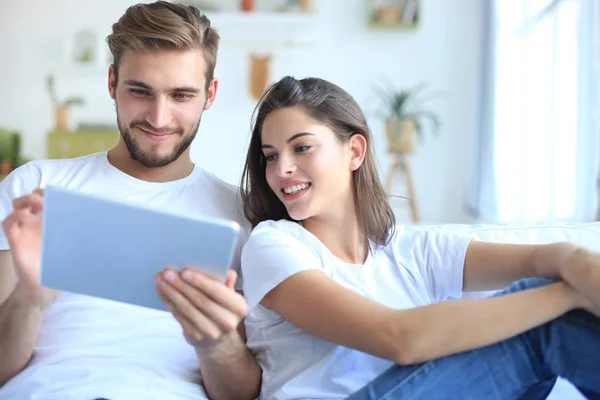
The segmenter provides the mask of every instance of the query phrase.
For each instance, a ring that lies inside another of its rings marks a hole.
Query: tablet
[[[185,267],[196,268],[224,282],[233,257],[240,227],[233,221],[183,215],[151,209],[147,207],[98,197],[92,195],[49,186],[45,191],[42,236],[40,281],[43,286],[69,292],[82,294],[155,309],[167,310],[156,293],[155,274],[168,267],[179,270]]]

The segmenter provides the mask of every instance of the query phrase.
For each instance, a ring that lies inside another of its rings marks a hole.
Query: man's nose
[[[161,96],[157,96],[154,102],[151,109],[148,113],[146,117],[147,122],[157,129],[166,126],[171,122],[172,116],[169,104],[166,98]]]

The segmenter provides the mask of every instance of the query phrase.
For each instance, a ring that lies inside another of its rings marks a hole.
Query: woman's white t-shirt
[[[336,282],[372,300],[396,309],[406,309],[460,297],[462,293],[464,260],[470,237],[423,229],[411,231],[399,226],[389,244],[374,250],[363,265],[349,264],[336,257],[312,234],[297,223],[281,220],[263,222],[254,229],[242,252],[242,269],[244,277],[244,291],[250,309],[246,322],[249,349],[255,354],[263,370],[262,397],[269,400],[292,399],[333,399],[344,398],[358,390],[394,364],[390,361],[322,340],[294,326],[275,312],[260,304],[264,296],[290,276],[306,270],[320,270]]]

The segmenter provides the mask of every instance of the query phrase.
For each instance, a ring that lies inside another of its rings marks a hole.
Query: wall
[[[481,4],[479,0],[423,0],[422,25],[415,31],[372,31],[366,26],[365,7],[367,0],[317,0],[318,19],[314,27],[314,35],[320,39],[309,49],[279,49],[273,53],[273,80],[287,73],[300,77],[311,75],[329,79],[347,89],[367,110],[376,139],[376,150],[383,177],[391,159],[386,153],[382,123],[370,113],[376,102],[371,88],[382,77],[389,77],[397,87],[408,87],[424,81],[433,90],[443,92],[443,97],[426,103],[442,116],[443,128],[437,140],[427,136],[412,163],[420,211],[424,223],[469,222],[463,208],[463,195],[468,181],[476,115]],[[18,129],[24,133],[25,153],[37,158],[45,157],[45,134],[53,124],[51,104],[45,90],[45,75],[50,72],[56,72],[60,96],[82,94],[87,102],[86,107],[73,109],[73,123],[83,122],[115,123],[114,107],[106,88],[107,71],[65,69],[62,60],[67,35],[84,26],[96,28],[104,36],[109,32],[110,26],[133,0],[55,0],[51,2],[44,0],[0,0],[2,11],[0,18],[0,125]],[[242,49],[223,45],[216,71],[221,83],[217,103],[205,114],[197,139],[192,148],[192,157],[199,164],[231,183],[238,183],[248,138],[251,114],[256,102],[247,95],[247,53]],[[408,219],[404,200],[393,200],[401,221]],[[394,193],[405,193],[400,180]]]

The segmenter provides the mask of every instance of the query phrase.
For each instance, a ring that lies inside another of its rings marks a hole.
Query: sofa
[[[438,225],[434,226],[418,225],[409,227],[408,229],[429,229],[462,233],[466,233],[475,239],[490,242],[535,244],[550,243],[562,241],[570,241],[596,251],[600,251],[600,222],[595,223],[575,224],[539,224],[535,225],[527,224],[491,225]],[[559,379],[548,399],[553,400],[586,400],[567,380]],[[466,293],[465,298],[483,297],[488,296],[492,292]]]

